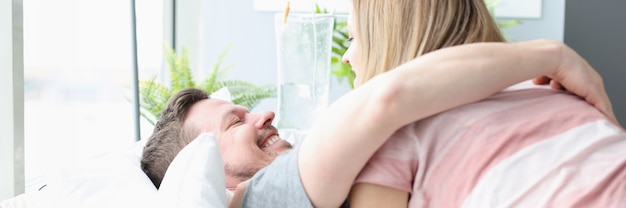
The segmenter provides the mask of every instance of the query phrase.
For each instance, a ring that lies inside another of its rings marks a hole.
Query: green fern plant
[[[500,30],[522,24],[522,21],[515,19],[514,20],[502,21],[496,21],[497,24]],[[501,2],[501,0],[485,0],[485,3],[492,17],[495,19],[495,6]],[[513,39],[513,38],[505,34],[504,33],[505,38],[509,41]]]
[[[169,70],[170,86],[157,82],[154,77],[150,80],[144,80],[139,82],[140,98],[140,115],[153,125],[160,117],[161,112],[166,105],[170,97],[177,92],[186,88],[196,88],[204,90],[208,93],[212,93],[224,87],[229,89],[234,104],[245,106],[249,109],[253,109],[263,99],[276,97],[276,89],[274,85],[270,85],[258,86],[250,82],[239,80],[223,80],[223,77],[231,67],[223,67],[222,64],[230,49],[230,45],[220,54],[216,62],[213,66],[208,76],[201,80],[194,80],[192,72],[189,66],[189,57],[187,48],[183,48],[180,56],[171,48],[164,44],[164,57]]]
[[[346,80],[352,89],[354,88],[353,83],[355,76],[354,72],[352,70],[350,65],[342,62],[342,58],[343,54],[348,50],[349,45],[348,41],[349,37],[347,26],[347,22],[346,18],[335,18],[334,26],[333,31],[332,46],[331,65],[331,72],[337,79],[341,84]],[[327,9],[321,7],[317,4],[315,4],[315,13],[320,14],[326,14],[328,13]]]

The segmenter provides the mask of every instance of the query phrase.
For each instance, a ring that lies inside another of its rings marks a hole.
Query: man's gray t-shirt
[[[299,145],[291,150],[279,156],[268,166],[262,169],[251,178],[243,197],[243,207],[299,207],[297,208],[313,207],[305,191],[300,179],[299,174],[297,159],[299,149]]]

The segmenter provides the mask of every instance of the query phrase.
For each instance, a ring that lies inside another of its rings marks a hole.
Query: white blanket
[[[25,194],[21,194],[17,196],[16,197],[5,200],[1,202],[0,203],[0,208],[19,208],[34,207],[32,204],[32,202],[28,201],[27,197]]]

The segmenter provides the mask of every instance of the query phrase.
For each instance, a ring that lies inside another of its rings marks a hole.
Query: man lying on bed
[[[483,99],[513,84],[535,77],[547,75],[562,83],[574,93],[582,96],[614,119],[609,102],[598,74],[580,57],[564,44],[548,41],[536,41],[512,44],[502,43],[474,44],[447,48],[425,55],[377,77],[338,99],[320,116],[301,143],[290,152],[291,146],[279,138],[271,124],[274,114],[270,112],[250,114],[245,108],[215,99],[210,99],[202,91],[191,89],[181,91],[171,98],[145,148],[141,164],[144,171],[158,188],[169,164],[182,148],[202,132],[213,132],[218,141],[225,165],[227,189],[236,191],[231,206],[278,207],[338,207],[344,202],[355,179],[370,157],[395,131],[408,124],[440,112]],[[499,51],[499,57],[492,56],[492,51]]]

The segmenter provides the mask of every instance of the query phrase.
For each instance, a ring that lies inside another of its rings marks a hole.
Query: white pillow
[[[228,207],[225,186],[225,173],[220,151],[217,141],[212,133],[204,133],[190,143],[179,152],[168,168],[157,194],[157,198],[159,206],[168,208],[181,207]]]
[[[227,207],[224,170],[220,152],[216,141],[212,134],[202,134],[180,152],[169,167],[158,191],[140,167],[140,161],[146,140],[138,141],[130,147],[108,153],[101,157],[90,159],[86,163],[70,167],[61,168],[57,171],[46,176],[46,186],[40,191],[35,191],[22,195],[19,199],[27,198],[27,203],[39,208],[54,207],[88,207],[92,208],[109,207],[169,207]],[[212,94],[212,98],[231,101],[231,95],[227,88],[222,88]]]
[[[110,152],[103,156],[92,159],[83,164],[72,167],[61,169],[54,174],[47,175],[47,184],[41,191],[31,192],[25,195],[34,206],[39,208],[50,207],[88,207],[92,208],[119,207],[152,207],[157,193],[156,189],[150,180],[140,168],[140,153],[144,143],[141,141],[134,144],[134,146],[117,151]]]
[[[223,87],[216,91],[212,93],[211,93],[210,97],[213,99],[218,99],[230,102],[232,103],[232,97],[230,92],[228,88],[227,87]]]

